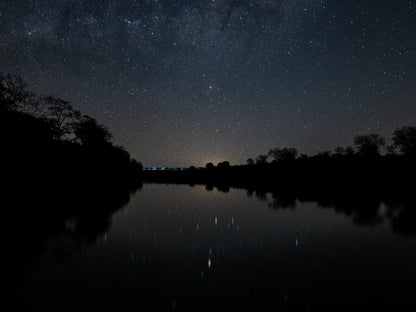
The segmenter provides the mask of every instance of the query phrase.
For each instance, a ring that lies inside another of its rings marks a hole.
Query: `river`
[[[94,235],[68,234],[77,229],[77,220],[65,220],[66,235],[60,235],[50,240],[25,268],[14,274],[13,298],[27,309],[39,307],[60,310],[72,310],[118,308],[132,307],[147,310],[179,311],[188,308],[228,309],[233,310],[238,307],[297,307],[304,309],[320,305],[335,304],[339,306],[356,305],[414,304],[416,285],[416,237],[408,227],[415,223],[402,215],[404,208],[391,207],[383,202],[377,203],[375,207],[350,207],[327,205],[294,199],[282,200],[271,194],[258,194],[239,189],[232,189],[227,192],[207,189],[203,186],[144,184],[142,189],[131,195],[130,201],[110,216],[105,226],[96,231]]]

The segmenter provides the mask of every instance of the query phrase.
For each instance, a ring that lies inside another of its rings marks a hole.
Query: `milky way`
[[[184,1],[107,1],[101,0],[15,1],[1,0],[0,5],[0,72],[22,75],[33,90],[41,94],[51,94],[69,100],[73,106],[107,126],[114,135],[114,142],[123,146],[146,166],[188,166],[228,160],[233,164],[244,163],[247,158],[266,152],[269,148],[291,146],[309,154],[351,144],[353,135],[374,132],[389,138],[393,130],[402,126],[416,124],[416,2],[397,0],[360,1],[340,0]]]

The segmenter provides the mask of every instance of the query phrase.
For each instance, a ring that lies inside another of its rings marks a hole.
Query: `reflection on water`
[[[353,223],[357,225],[374,226],[386,222],[390,223],[392,230],[396,233],[403,235],[407,235],[411,236],[416,235],[416,202],[412,199],[399,199],[383,201],[374,197],[364,197],[362,196],[354,197],[353,194],[347,198],[337,198],[324,197],[311,199],[299,197],[285,193],[273,193],[269,194],[261,193],[254,194],[259,200],[267,202],[268,207],[276,210],[283,209],[293,209],[297,207],[297,203],[316,203],[319,208],[332,209],[337,213],[341,213],[352,218]]]
[[[20,265],[11,279],[17,302],[27,307],[39,307],[63,310],[97,309],[130,307],[157,310],[179,310],[189,307],[214,309],[259,306],[308,308],[315,305],[331,303],[340,305],[364,303],[373,305],[386,304],[415,303],[414,294],[416,283],[416,248],[414,207],[408,202],[388,202],[351,196],[345,200],[328,197],[313,200],[283,193],[274,194],[232,189],[221,190],[199,186],[145,184],[141,191],[132,196],[129,202],[111,216],[112,212],[102,217],[97,209],[87,217],[72,216],[64,220],[57,231],[45,238],[45,248],[31,255],[29,266]],[[44,258],[51,250],[66,257]]]

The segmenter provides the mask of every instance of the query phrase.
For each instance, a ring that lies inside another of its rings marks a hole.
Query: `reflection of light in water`
[[[234,225],[235,219],[234,221],[234,217],[232,217],[231,222],[232,225]]]
[[[208,268],[211,268],[212,263],[210,258],[208,258]]]
[[[212,255],[212,250],[213,249],[209,248],[209,255]]]
[[[296,247],[298,247],[299,243],[297,237],[295,241]]]
[[[199,224],[196,225],[196,229],[198,232],[199,228]]]
[[[214,222],[216,226],[218,224],[218,220],[217,216],[215,216],[215,219]]]

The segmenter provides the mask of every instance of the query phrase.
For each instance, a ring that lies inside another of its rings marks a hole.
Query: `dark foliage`
[[[279,161],[288,161],[295,160],[298,154],[298,153],[297,149],[293,148],[281,148],[283,149],[278,148],[274,148],[274,149],[269,150],[268,155],[274,159],[274,161],[278,162]]]
[[[354,142],[357,148],[357,152],[351,147],[337,147],[334,152],[326,151],[313,156],[302,155],[297,158],[298,152],[293,148],[272,148],[267,155],[259,155],[255,161],[250,157],[246,165],[230,166],[228,161],[220,163],[216,166],[210,165],[197,170],[143,172],[143,181],[167,183],[205,184],[208,191],[216,187],[219,191],[228,192],[231,187],[247,189],[248,194],[255,194],[258,199],[267,200],[266,193],[271,193],[273,198],[269,205],[275,209],[295,207],[296,201],[315,201],[322,207],[332,207],[351,216],[356,224],[374,225],[380,222],[378,210],[382,202],[389,206],[387,215],[395,231],[403,234],[416,235],[416,226],[414,210],[414,181],[416,174],[416,156],[414,152],[416,137],[414,127],[402,127],[393,133],[393,145],[401,154],[390,153],[380,156],[380,148],[385,145],[385,139],[376,134],[356,136]],[[271,162],[267,162],[269,157],[273,158]]]
[[[393,139],[393,147],[398,149],[402,154],[407,156],[416,157],[416,127],[404,127],[394,131],[392,141]]]
[[[13,281],[15,272],[20,272],[25,261],[33,258],[44,249],[53,261],[68,257],[76,250],[92,242],[109,227],[111,214],[129,201],[129,194],[140,186],[141,163],[131,158],[128,152],[112,143],[109,131],[92,118],[75,111],[67,101],[50,96],[46,97],[38,97],[33,93],[26,90],[26,85],[20,77],[9,75],[0,75],[0,93],[1,175],[2,187],[1,191],[2,213],[3,220],[8,220],[1,228],[3,236],[14,234],[3,247],[6,255],[14,255],[6,260]],[[50,246],[53,241],[69,242],[68,246]]]
[[[360,155],[364,157],[375,157],[379,155],[381,147],[385,146],[385,139],[379,135],[377,134],[369,134],[365,135],[358,135],[354,137],[354,143],[357,148]]]
[[[64,196],[82,192],[86,189],[121,188],[132,189],[139,180],[139,175],[141,171],[141,164],[130,157],[129,153],[122,148],[114,145],[110,142],[111,135],[105,127],[99,124],[92,118],[75,111],[67,101],[50,96],[46,97],[38,97],[33,93],[26,90],[26,85],[20,77],[9,75],[0,75],[0,127],[2,138],[2,159],[1,164],[3,184],[8,193],[21,192],[30,188],[33,193],[46,195],[52,192]]]

